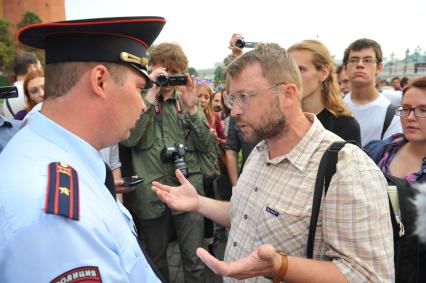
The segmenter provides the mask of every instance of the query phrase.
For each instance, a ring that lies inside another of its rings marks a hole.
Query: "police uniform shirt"
[[[72,282],[77,279],[93,282],[160,282],[147,262],[134,235],[133,222],[129,213],[122,205],[114,200],[104,185],[105,166],[97,150],[86,142],[38,112],[27,126],[18,132],[0,156],[0,244],[0,282]],[[79,220],[74,220],[58,215],[45,213],[47,187],[49,182],[48,165],[53,162],[59,162],[61,166],[74,168],[78,176],[79,186]]]
[[[21,123],[22,122],[17,120],[11,119],[10,120],[1,115],[0,116],[0,154],[6,145],[9,141],[16,133],[20,128]]]

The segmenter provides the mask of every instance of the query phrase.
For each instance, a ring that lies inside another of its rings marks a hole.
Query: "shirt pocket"
[[[126,238],[124,247],[120,253],[121,260],[126,272],[130,274],[132,270],[138,261],[142,259],[143,254],[139,246],[136,236],[137,234],[133,222],[132,218],[129,212],[120,204],[118,205],[125,219],[128,226],[132,233],[127,233],[128,237]]]
[[[257,226],[257,231],[261,242],[272,244],[275,248],[284,250],[288,252],[300,251],[292,255],[303,256],[306,248],[308,232],[310,221],[310,205],[308,210],[306,207],[294,207],[279,203],[264,206],[259,218],[259,222]]]

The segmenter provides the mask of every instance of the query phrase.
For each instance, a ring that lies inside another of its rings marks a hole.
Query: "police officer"
[[[140,95],[142,89],[149,87],[151,81],[147,73],[146,50],[159,34],[166,21],[160,17],[134,17],[97,19],[41,24],[26,27],[18,32],[18,41],[31,47],[46,49],[46,95],[40,112],[35,113],[30,123],[21,130],[10,142],[0,156],[0,282],[161,282],[140,248],[130,214],[121,204],[116,202],[104,184],[108,171],[98,151],[128,137],[131,129],[146,107]]]

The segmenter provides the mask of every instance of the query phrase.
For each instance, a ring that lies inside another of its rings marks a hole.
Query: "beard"
[[[254,132],[250,135],[243,135],[247,142],[254,143],[258,143],[259,141],[275,137],[282,133],[285,128],[286,120],[283,112],[279,106],[279,100],[277,97],[270,106],[269,111],[265,112],[260,118],[261,123],[256,123],[254,126],[251,122],[250,126]],[[241,117],[236,117],[236,122],[241,121]]]

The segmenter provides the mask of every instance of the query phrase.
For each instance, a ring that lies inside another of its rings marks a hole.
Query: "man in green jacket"
[[[126,206],[132,211],[136,225],[139,229],[138,237],[146,247],[149,254],[165,279],[169,278],[169,272],[167,262],[167,246],[171,237],[176,236],[179,244],[184,271],[185,282],[204,282],[203,274],[204,266],[196,254],[196,248],[202,246],[204,223],[204,218],[198,214],[190,212],[183,213],[170,210],[156,195],[151,189],[152,182],[156,181],[170,185],[180,185],[174,173],[179,167],[188,174],[188,178],[200,194],[203,194],[202,175],[200,171],[200,162],[199,155],[204,153],[213,141],[207,121],[201,109],[197,107],[197,99],[195,93],[195,85],[190,76],[186,75],[186,85],[178,86],[171,86],[167,84],[160,86],[156,83],[142,96],[147,110],[142,114],[130,136],[122,145],[131,148],[131,153],[134,173],[145,179],[145,183],[137,186],[135,191],[125,195],[124,200]],[[163,43],[156,46],[150,55],[149,62],[152,71],[150,77],[154,82],[159,75],[173,76],[187,71],[188,65],[188,59],[179,45],[168,43]]]

